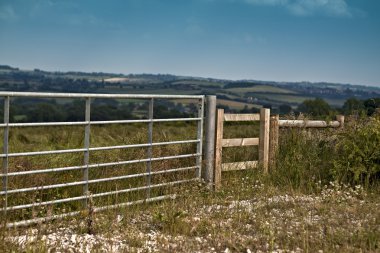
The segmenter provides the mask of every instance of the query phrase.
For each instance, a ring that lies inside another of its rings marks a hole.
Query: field
[[[254,108],[258,109],[262,107],[259,106],[254,104],[246,103],[230,100],[222,99],[218,99],[218,105],[227,106],[231,108],[240,110],[245,108],[246,106],[249,109]]]
[[[1,229],[0,252],[44,252],[73,250],[79,252],[274,252],[379,252],[380,246],[380,188],[375,174],[369,181],[353,181],[340,177],[335,165],[350,158],[334,148],[351,132],[362,138],[362,130],[378,129],[378,121],[374,120],[348,124],[345,130],[281,130],[280,148],[277,159],[276,168],[272,168],[268,174],[264,174],[261,169],[224,173],[221,192],[212,192],[202,181],[179,187],[167,187],[165,193],[178,195],[175,199],[149,204],[138,205],[96,213],[84,212],[71,218],[38,224],[27,228]],[[82,147],[83,129],[59,128],[55,133],[45,128],[21,129],[14,130],[11,136],[11,152]],[[138,125],[127,127],[116,125],[111,127],[95,127],[91,129],[93,135],[92,146],[115,145],[146,142],[147,132],[146,126]],[[195,126],[191,124],[155,124],[155,142],[195,138]],[[60,157],[30,160],[23,158],[13,160],[10,167],[14,170],[19,170],[83,162],[83,156],[64,155]],[[144,158],[147,150],[137,149],[123,152],[98,153],[89,158],[91,162]],[[225,124],[226,138],[258,136],[258,125],[240,124]],[[246,149],[232,148],[223,153],[224,162],[257,159],[257,149]],[[119,175],[146,169],[142,167],[116,167],[93,174],[94,178],[109,175]],[[74,174],[66,173],[60,177],[48,178],[33,177],[29,180],[9,182],[15,187],[25,184],[35,184],[37,180],[43,183],[69,179]],[[194,145],[167,147],[154,149],[155,155],[166,155],[194,150]],[[93,192],[115,187],[121,187],[146,183],[145,181],[121,181],[116,184],[100,184],[93,187]],[[368,152],[376,151],[380,138],[372,132],[365,132],[371,143],[366,139]],[[195,161],[174,161],[170,163],[159,163],[154,165],[155,170],[190,164]],[[58,193],[54,191],[38,196],[25,196],[14,201],[28,201],[32,198],[48,198]],[[94,201],[94,206],[124,200],[122,196]],[[81,208],[79,204],[70,206],[60,206],[60,211],[64,208]],[[72,194],[79,190],[72,189],[58,194]],[[40,214],[23,212],[24,217]],[[141,197],[136,195],[127,195],[126,199]],[[190,175],[180,174],[173,177],[185,177]],[[158,181],[170,179],[161,176]]]
[[[347,99],[354,97],[361,100],[371,99],[380,95],[380,88],[331,83],[287,82],[258,81],[254,80],[230,80],[206,78],[156,74],[129,74],[129,75],[106,73],[58,72],[51,72],[39,70],[30,71],[13,68],[6,66],[0,66],[0,91],[24,91],[94,93],[137,94],[194,94],[217,95],[219,99],[226,99],[233,100],[237,103],[245,102],[257,108],[270,105],[274,110],[278,110],[281,105],[285,104],[296,109],[304,100],[309,99],[321,98],[325,100],[334,108],[341,108]],[[231,103],[230,111],[240,111],[245,106]]]
[[[238,93],[243,95],[244,94],[249,92],[254,93],[272,93],[289,94],[293,94],[297,93],[288,89],[281,88],[273,86],[265,85],[256,85],[256,86],[245,88],[237,88],[227,89],[227,90]]]

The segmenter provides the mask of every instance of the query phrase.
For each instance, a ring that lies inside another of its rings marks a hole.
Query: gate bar
[[[53,98],[124,98],[147,99],[156,98],[165,99],[201,99],[204,95],[171,95],[149,94],[105,94],[83,93],[62,93],[40,92],[0,92],[0,96],[5,97],[24,97]]]
[[[152,164],[151,160],[152,156],[152,152],[153,132],[153,123],[154,122],[150,121],[148,124],[148,144],[150,144],[148,147],[147,151],[147,155],[149,160],[146,165],[147,166],[146,170],[148,174],[147,177],[147,187],[148,185],[147,192],[147,198],[150,198],[150,194],[151,174],[151,170]],[[153,119],[154,99],[155,98],[151,98],[150,102],[149,100],[148,117],[151,121],[152,119]]]
[[[6,208],[8,204],[8,196],[7,192],[8,188],[8,163],[9,161],[8,156],[9,146],[8,148],[9,142],[9,125],[8,127],[9,121],[9,112],[10,102],[10,98],[9,96],[4,98],[4,123],[8,126],[4,129],[4,133],[3,152],[5,156],[2,163],[3,167],[2,171],[3,175],[2,180],[2,189],[5,193],[4,200],[4,207]],[[6,215],[6,210],[5,208],[4,215]]]
[[[204,113],[204,97],[202,96],[203,97],[199,99],[198,104],[198,118],[202,119],[199,122],[198,120],[197,133],[197,139],[200,140],[197,145],[197,154],[202,154],[203,133],[203,129]],[[201,178],[202,166],[202,156],[198,156],[200,157],[197,157],[197,161],[196,163],[198,167],[198,168],[196,171],[196,177],[200,179]]]

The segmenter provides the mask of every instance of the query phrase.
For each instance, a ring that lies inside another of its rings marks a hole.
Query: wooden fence
[[[263,167],[265,171],[268,171],[269,161],[269,148],[270,114],[270,109],[261,108],[260,114],[224,114],[224,109],[218,109],[216,122],[216,134],[215,157],[215,163],[214,184],[216,189],[220,188],[221,183],[222,171],[242,170],[250,168],[255,168],[259,164]],[[260,134],[259,138],[245,138],[223,139],[223,130],[224,122],[231,122],[231,121],[235,122],[242,121],[260,121]],[[249,161],[229,163],[222,163],[222,152],[224,147],[242,147],[245,146],[259,146],[259,161]]]
[[[279,145],[279,128],[329,128],[327,127],[336,128],[343,128],[345,119],[343,115],[337,115],[335,121],[310,120],[307,119],[303,120],[280,120],[278,115],[273,115],[270,119],[270,137],[269,160],[269,165],[273,170],[275,166],[276,155]]]
[[[337,116],[337,121],[305,120],[280,120],[278,115],[270,116],[270,109],[262,108],[259,114],[225,114],[223,109],[218,109],[216,117],[215,140],[215,157],[214,178],[213,182],[215,189],[219,189],[221,185],[222,175],[222,171],[242,170],[256,168],[259,164],[263,169],[266,174],[270,168],[274,169],[275,167],[276,154],[279,146],[279,128],[290,128],[294,127],[303,128],[325,128],[329,127],[336,128],[340,128],[344,126],[344,116],[341,115]],[[260,121],[260,133],[259,138],[244,138],[224,139],[223,136],[224,122],[230,122],[233,121]],[[223,148],[230,147],[242,147],[245,146],[259,146],[259,161],[249,161],[229,163],[223,163],[222,160]]]

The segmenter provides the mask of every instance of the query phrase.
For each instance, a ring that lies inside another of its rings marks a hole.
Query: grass
[[[261,169],[223,173],[222,190],[218,192],[209,191],[200,181],[187,185],[166,188],[163,193],[172,194],[179,194],[177,199],[116,209],[90,215],[88,211],[72,218],[39,224],[31,227],[7,230],[2,228],[0,235],[0,252],[39,252],[71,250],[81,252],[88,250],[94,252],[269,252],[380,252],[380,214],[377,210],[380,206],[380,185],[374,182],[371,187],[334,182],[333,176],[330,172],[336,155],[331,147],[336,141],[340,130],[311,130],[297,129],[282,131],[276,169],[272,168],[268,174],[262,174]],[[13,151],[31,150],[33,145],[47,149],[82,146],[81,139],[83,131],[60,128],[57,137],[45,129],[29,130],[25,133],[16,130],[11,137]],[[120,126],[92,128],[93,133],[92,146],[115,145],[132,142],[141,143],[146,141],[146,129],[141,125],[137,125],[132,128],[125,128]],[[195,126],[184,124],[155,124],[155,141],[161,141],[193,138]],[[252,137],[258,136],[258,126],[253,124],[225,124],[225,138]],[[106,161],[116,159],[134,159],[145,156],[145,150],[137,150],[126,153],[112,152],[105,154],[94,154],[91,161]],[[226,149],[224,161],[248,160],[257,156],[257,152],[251,148],[246,150]],[[164,155],[191,150],[195,146],[154,149],[155,155]],[[140,168],[120,168],[114,167],[92,177],[125,174]],[[69,157],[50,159],[45,163],[58,164],[64,162],[81,162],[83,157]],[[43,160],[12,163],[12,168],[19,166],[35,166],[44,164]],[[183,161],[173,161],[173,163],[157,163],[154,168],[161,169],[183,165]],[[95,186],[94,192],[113,188],[115,184]],[[103,203],[114,203],[121,199],[105,198]],[[174,178],[159,177],[155,183]],[[119,182],[116,187],[123,187],[127,182]],[[53,179],[41,178],[42,183]],[[65,205],[59,208],[77,208]],[[128,184],[145,183],[136,181]],[[179,174],[180,179],[187,175]],[[184,161],[189,164],[195,161]],[[143,196],[128,196],[134,198]]]
[[[380,205],[378,192],[367,192],[361,187],[352,188],[338,184],[331,184],[326,186],[316,185],[320,190],[307,194],[301,191],[295,191],[285,187],[277,187],[270,183],[270,179],[253,171],[226,174],[222,191],[214,193],[207,190],[200,183],[173,190],[183,195],[175,200],[100,213],[94,215],[93,235],[87,234],[86,223],[80,217],[41,225],[27,229],[10,231],[5,235],[6,249],[17,251],[28,249],[32,252],[50,249],[61,250],[71,248],[79,251],[89,247],[92,251],[149,252],[256,252],[288,252],[292,251],[309,252],[378,252],[380,245],[379,212],[375,211]]]

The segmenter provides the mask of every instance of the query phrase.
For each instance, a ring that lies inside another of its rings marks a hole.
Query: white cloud
[[[326,15],[341,17],[351,17],[352,15],[351,11],[348,5],[345,0],[244,0],[244,2],[254,5],[258,5],[277,6],[282,7],[286,9],[291,13],[295,15],[304,16],[312,15],[318,13],[322,13]]]
[[[4,5],[6,6],[0,6],[0,20],[10,21],[14,21],[18,19],[18,15],[15,12],[12,6],[8,5]]]

